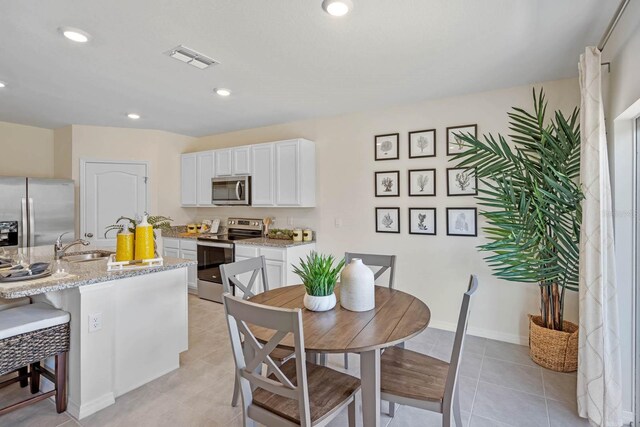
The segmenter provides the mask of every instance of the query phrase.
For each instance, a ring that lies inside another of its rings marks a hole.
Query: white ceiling
[[[197,136],[321,116],[380,108],[391,105],[576,76],[578,57],[585,45],[597,44],[619,0],[355,0],[354,12],[342,18],[333,18],[322,11],[321,0],[18,0],[0,0],[0,78],[8,87],[0,90],[0,120],[50,128],[74,124],[151,128]],[[202,71],[168,57],[165,52],[181,43],[222,63]],[[93,35],[91,42],[82,46],[64,39],[56,30],[62,26],[78,27]],[[230,98],[218,98],[211,89],[224,86],[234,91]],[[143,117],[134,123],[125,115],[132,110]]]

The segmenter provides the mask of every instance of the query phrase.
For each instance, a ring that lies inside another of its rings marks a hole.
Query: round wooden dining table
[[[304,308],[303,299],[306,290],[303,285],[294,285],[274,289],[254,296],[249,301],[274,307],[302,309],[305,351],[315,353],[358,353],[360,357],[360,374],[361,381],[363,422],[366,427],[380,425],[380,359],[381,349],[401,343],[419,334],[428,326],[431,314],[427,305],[417,298],[405,292],[380,286],[375,286],[375,308],[365,312],[352,312],[340,306],[340,288],[338,284],[335,291],[338,303],[334,309],[324,312],[314,312]],[[274,332],[266,329],[251,327],[252,332],[258,340],[265,342],[271,338]],[[293,349],[293,340],[290,334],[280,343],[281,347]]]

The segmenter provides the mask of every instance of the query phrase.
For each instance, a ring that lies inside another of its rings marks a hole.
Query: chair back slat
[[[388,269],[390,272],[388,285],[392,290],[394,287],[394,279],[395,271],[396,255],[381,255],[373,254],[351,253],[347,252],[345,255],[345,263],[349,264],[353,258],[360,258],[364,264],[370,267],[380,267],[380,269],[374,272],[374,280],[376,280],[384,274]]]
[[[467,291],[463,296],[463,298],[454,339],[454,343],[448,372],[445,387],[443,405],[451,407],[453,402],[454,394],[458,392],[457,382],[459,370],[469,318],[471,298],[477,290],[478,286],[477,276],[471,274]]]
[[[304,344],[301,310],[270,307],[243,300],[225,293],[223,300],[236,368],[236,373],[239,380],[243,403],[245,412],[252,403],[253,391],[258,387],[280,396],[298,401],[301,426],[311,426]],[[271,358],[270,354],[289,334],[293,335],[296,369],[296,380],[294,384]],[[249,325],[275,331],[267,343],[263,344],[257,340]],[[267,364],[268,370],[273,375],[269,377],[261,376],[262,363]],[[242,343],[240,334],[244,335],[244,350]]]
[[[220,266],[220,270],[224,292],[231,293],[231,285],[243,292],[242,299],[248,299],[259,293],[256,286],[257,278],[260,277],[263,285],[263,291],[269,291],[269,286],[266,271],[266,260],[264,256],[258,257],[226,264]],[[245,284],[236,276],[247,273],[252,273],[250,278]]]

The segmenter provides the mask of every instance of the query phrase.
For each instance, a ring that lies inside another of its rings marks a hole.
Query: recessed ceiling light
[[[0,88],[5,88],[6,86],[6,84],[4,82],[0,81]]]
[[[229,96],[231,93],[232,92],[228,89],[224,88],[218,88],[214,89],[215,93],[220,96],[225,97]]]
[[[135,120],[140,119],[140,115],[135,113],[129,113],[128,112],[127,117],[133,120]]]
[[[353,2],[350,0],[323,0],[322,4],[322,8],[329,14],[333,16],[340,17],[345,15],[350,12],[353,8]]]
[[[79,43],[84,43],[88,42],[90,38],[89,34],[81,30],[76,28],[66,27],[61,27],[59,30],[66,38],[72,41]]]

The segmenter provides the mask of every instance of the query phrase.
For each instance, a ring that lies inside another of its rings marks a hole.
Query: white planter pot
[[[336,305],[337,300],[335,294],[333,293],[327,296],[312,296],[305,293],[303,301],[305,308],[311,311],[320,312],[327,311],[333,309]]]
[[[375,281],[373,271],[362,263],[362,259],[354,258],[343,270],[341,274],[340,293],[340,303],[343,308],[352,311],[361,312],[371,310],[375,308]]]

